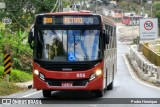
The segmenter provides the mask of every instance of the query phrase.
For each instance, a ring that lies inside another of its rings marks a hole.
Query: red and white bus
[[[143,17],[141,16],[124,16],[122,19],[122,24],[129,25],[130,27],[133,23],[133,26],[136,25],[134,26],[139,25],[139,19]]]
[[[113,83],[114,77],[116,73],[117,54],[116,45],[116,27],[114,24],[114,22],[104,17],[104,18],[100,15],[96,15],[86,11],[82,11],[78,12],[62,12],[41,14],[37,15],[34,23],[29,33],[28,42],[33,50],[33,88],[38,90],[42,90],[44,98],[51,96],[51,91],[64,90],[89,90],[95,92],[97,97],[103,97],[105,89],[113,89]]]

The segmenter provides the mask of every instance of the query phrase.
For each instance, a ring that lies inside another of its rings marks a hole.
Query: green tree
[[[157,17],[159,16],[160,6],[160,2],[154,2],[153,5],[153,14],[156,18]]]
[[[15,1],[11,0],[7,0],[3,1],[6,3],[6,9],[2,11],[0,11],[0,19],[5,18],[3,17],[8,17],[12,19],[12,23],[11,25],[7,25],[6,27],[12,29],[10,30],[15,31],[19,29],[25,30],[29,28],[30,24],[34,22],[33,21],[35,17],[36,14],[49,12],[54,8],[57,1],[58,0],[13,0]],[[65,8],[65,6],[70,4],[70,2],[65,2],[67,1],[63,0],[62,1],[64,5]],[[57,5],[54,11],[56,11],[58,7],[58,5]]]
[[[153,13],[154,17],[158,18],[158,24],[160,29],[160,1],[158,2],[154,2],[153,5]],[[159,31],[160,31],[160,30],[159,29]]]
[[[0,11],[0,19],[7,17],[12,19],[12,24],[8,25],[6,25],[4,26],[0,21],[0,65],[4,64],[3,63],[3,51],[5,48],[9,48],[10,51],[11,49],[12,59],[12,67],[20,70],[31,71],[31,63],[32,51],[26,41],[27,41],[27,33],[29,29],[35,18],[36,13],[37,14],[49,12],[54,8],[55,6],[55,11],[57,10],[58,6],[57,4],[56,8],[55,5],[57,1],[58,0],[4,0],[5,4],[6,2],[6,7],[5,9]],[[64,7],[65,6],[66,6],[70,4],[70,3],[63,0]]]

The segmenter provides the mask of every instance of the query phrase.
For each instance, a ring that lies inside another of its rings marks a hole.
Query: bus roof
[[[104,23],[108,24],[112,26],[116,26],[115,21],[105,16],[103,16],[103,19]]]
[[[91,15],[93,14],[89,11],[83,10],[79,11],[75,11],[65,12],[58,12],[48,13],[43,14],[45,15]]]
[[[127,18],[130,17],[141,18],[143,16],[136,15],[132,16],[128,15],[130,16],[123,16],[124,18],[127,17]]]

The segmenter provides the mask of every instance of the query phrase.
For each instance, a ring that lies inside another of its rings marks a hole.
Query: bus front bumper
[[[52,82],[54,82],[54,80],[43,80],[36,76],[37,75],[32,75],[34,76],[33,83],[33,88],[37,89],[38,90],[50,90],[54,91],[63,90],[101,90],[103,87],[103,75],[100,76],[96,78],[91,81],[88,80],[90,79],[86,80],[85,79],[86,84],[83,82],[84,85],[82,86],[64,86],[60,85],[63,81],[63,80],[60,82],[58,83],[60,83],[59,86],[53,86]],[[77,80],[80,82],[81,82],[81,80]],[[75,79],[74,81],[76,81]],[[82,81],[84,81],[83,79]]]

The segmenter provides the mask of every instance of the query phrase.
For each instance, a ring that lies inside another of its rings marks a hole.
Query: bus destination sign
[[[77,17],[64,17],[63,22],[65,24],[71,24],[69,25],[76,24],[83,24],[83,18]]]

